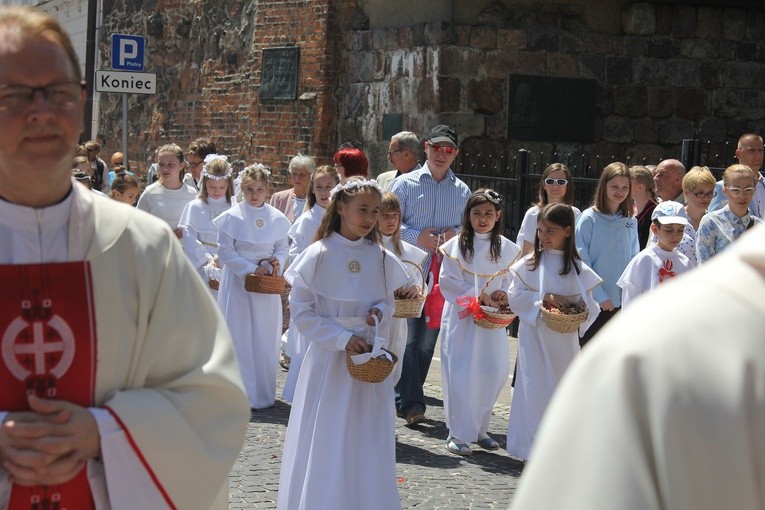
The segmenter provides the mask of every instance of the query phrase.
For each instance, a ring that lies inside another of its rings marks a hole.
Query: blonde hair
[[[726,188],[733,178],[735,174],[748,174],[751,176],[753,185],[756,185],[757,179],[755,173],[749,166],[742,164],[735,164],[726,168],[723,175],[723,181]]]
[[[384,192],[382,195],[380,213],[397,213],[399,216],[399,222],[397,228],[391,236],[391,240],[394,248],[394,252],[398,255],[402,255],[403,251],[403,247],[401,243],[400,231],[402,211],[399,199],[393,192]]]
[[[710,170],[707,166],[694,166],[684,175],[682,182],[682,187],[684,191],[692,192],[693,190],[702,185],[707,185],[714,188],[716,182],[714,177]]]
[[[644,186],[651,200],[658,203],[659,199],[655,191],[655,184],[653,178],[653,174],[647,167],[638,165],[629,168],[632,178],[638,183]]]
[[[159,157],[163,154],[170,154],[176,157],[179,161],[181,165],[181,169],[179,175],[179,179],[182,181],[185,174],[185,160],[184,153],[180,146],[171,142],[170,144],[166,144],[160,147],[156,150],[156,154],[157,164],[159,161]]]

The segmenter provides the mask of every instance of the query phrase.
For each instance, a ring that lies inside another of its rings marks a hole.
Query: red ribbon
[[[456,299],[456,304],[465,308],[464,310],[458,313],[459,318],[463,319],[471,315],[475,320],[479,320],[485,318],[485,313],[481,308],[478,299],[474,297],[463,296]]]

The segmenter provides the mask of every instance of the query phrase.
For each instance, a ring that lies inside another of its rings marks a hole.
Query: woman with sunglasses
[[[567,166],[561,163],[553,163],[545,169],[540,180],[539,193],[539,199],[527,211],[523,219],[517,236],[516,243],[522,250],[522,257],[533,251],[537,225],[537,218],[542,208],[551,203],[561,203],[571,206],[577,219],[581,211],[573,206],[574,194],[574,186],[572,175]]]
[[[731,244],[746,231],[762,221],[759,217],[752,215],[749,210],[749,205],[753,197],[758,177],[750,167],[740,164],[735,164],[727,167],[723,175],[723,192],[728,200],[728,204],[722,208],[705,215],[700,222],[696,238],[696,254],[699,265],[708,260]]]

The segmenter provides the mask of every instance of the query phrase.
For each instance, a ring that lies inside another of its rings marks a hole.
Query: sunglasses
[[[451,154],[455,153],[458,149],[456,147],[446,146],[442,146],[434,145],[430,143],[428,143],[429,146],[435,153],[444,152],[447,154]]]
[[[568,181],[567,179],[558,179],[548,178],[543,181],[547,185],[554,185],[563,186],[567,185]]]

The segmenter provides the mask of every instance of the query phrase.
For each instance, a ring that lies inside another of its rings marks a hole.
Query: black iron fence
[[[502,153],[498,155],[463,152],[455,163],[455,172],[473,191],[482,188],[492,188],[504,197],[504,235],[514,241],[526,210],[538,199],[539,182],[543,171],[548,165],[559,162],[567,165],[573,176],[575,194],[574,205],[582,211],[591,205],[602,168],[619,159],[615,157],[602,157],[598,155],[591,158],[586,154],[533,153],[523,148],[514,154]],[[709,141],[683,140],[680,158],[687,170],[693,166],[708,166],[719,180],[725,167],[734,162],[735,143],[715,144]],[[635,160],[628,156],[624,162],[627,166],[653,164],[645,159]]]

